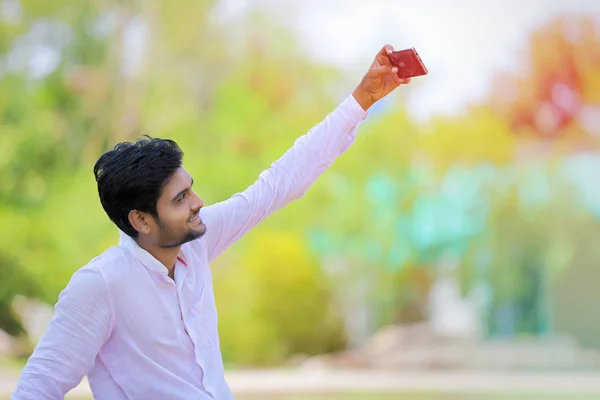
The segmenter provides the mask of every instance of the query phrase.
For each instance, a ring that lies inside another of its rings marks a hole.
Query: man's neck
[[[143,243],[138,242],[138,245],[145,250],[150,254],[163,265],[167,268],[169,277],[174,280],[174,273],[177,257],[180,251],[180,246],[169,248],[165,248],[147,245]]]

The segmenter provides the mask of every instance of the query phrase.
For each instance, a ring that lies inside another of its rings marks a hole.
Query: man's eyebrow
[[[194,181],[192,177],[190,187],[184,189],[180,191],[172,198],[172,202],[176,201],[179,197],[190,190],[194,183]]]

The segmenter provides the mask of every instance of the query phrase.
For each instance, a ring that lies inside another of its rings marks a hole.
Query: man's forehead
[[[191,175],[187,172],[184,167],[181,167],[175,172],[174,177],[174,178],[179,180],[185,182],[189,183],[192,179]]]
[[[189,173],[181,166],[173,175],[169,181],[165,186],[165,190],[166,189],[170,191],[172,190],[177,191],[190,186],[193,181],[193,179]]]

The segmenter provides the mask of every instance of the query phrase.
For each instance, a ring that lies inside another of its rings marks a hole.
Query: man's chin
[[[206,227],[203,223],[201,226],[196,229],[190,229],[186,237],[181,241],[180,245],[181,245],[194,240],[199,239],[205,235],[206,231]]]
[[[192,240],[200,238],[206,233],[207,228],[205,224],[201,222],[197,229],[191,229],[189,230],[191,234],[195,237]]]
[[[200,238],[205,235],[207,228],[203,223],[196,229],[189,229],[187,235],[183,238],[177,242],[170,244],[161,246],[165,248],[170,248],[182,246],[184,244]]]

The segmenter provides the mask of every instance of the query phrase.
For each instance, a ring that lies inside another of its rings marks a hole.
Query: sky
[[[219,13],[223,16],[232,16],[258,6],[297,31],[299,41],[305,52],[317,61],[334,64],[358,80],[382,45],[389,42],[396,50],[415,47],[430,71],[429,76],[417,78],[418,82],[409,99],[409,110],[415,118],[423,120],[436,113],[451,114],[459,113],[466,104],[482,97],[490,86],[492,77],[497,73],[513,69],[524,62],[519,56],[526,47],[526,39],[534,29],[560,12],[582,12],[600,17],[600,0],[507,0],[501,1],[477,0],[222,0]]]

